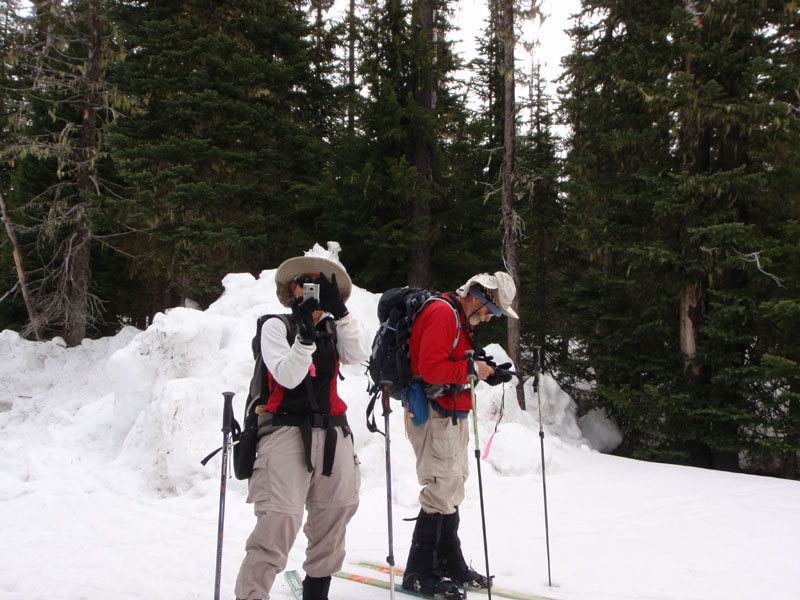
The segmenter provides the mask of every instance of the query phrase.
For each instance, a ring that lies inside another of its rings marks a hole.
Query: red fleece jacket
[[[444,301],[432,301],[423,310],[415,320],[410,339],[411,372],[421,376],[426,383],[435,384],[454,384],[465,385],[467,381],[467,368],[466,351],[473,349],[472,340],[472,329],[468,324],[466,317],[458,301],[458,321],[451,305]],[[470,391],[463,391],[456,396],[447,393],[433,400],[446,410],[470,411],[472,407]],[[460,326],[461,330],[456,347],[451,351]]]

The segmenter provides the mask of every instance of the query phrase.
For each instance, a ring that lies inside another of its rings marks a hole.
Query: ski
[[[296,570],[292,570],[288,571],[285,571],[284,574],[286,580],[296,599],[297,600],[303,600],[303,586],[299,576]]]
[[[388,581],[342,571],[332,574],[336,577],[385,589],[390,591],[390,584]],[[409,590],[403,589],[400,584],[395,584],[395,591],[402,594],[430,600],[436,600],[435,597]]]
[[[499,588],[493,585],[492,588],[492,594],[497,596],[514,600],[550,600],[541,596]],[[388,574],[390,573],[390,567],[369,563],[359,562],[355,565],[365,568]],[[478,592],[487,595],[487,589],[478,589],[468,588],[469,593]],[[396,567],[394,570],[396,576],[402,577],[404,570]],[[388,582],[386,586],[388,590]]]

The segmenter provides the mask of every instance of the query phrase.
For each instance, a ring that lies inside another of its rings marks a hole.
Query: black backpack
[[[297,331],[296,322],[287,314],[267,314],[258,318],[256,333],[251,344],[254,361],[254,370],[245,406],[242,428],[234,419],[233,448],[233,460],[234,472],[237,479],[249,479],[252,474],[258,441],[258,407],[262,407],[266,404],[270,394],[269,379],[266,366],[262,358],[261,345],[261,333],[264,323],[270,318],[279,318],[284,324],[287,330],[287,341],[289,345],[293,344]]]
[[[421,378],[411,373],[409,344],[412,327],[417,316],[431,301],[445,301],[453,310],[458,324],[458,308],[448,295],[420,288],[402,287],[390,289],[383,293],[378,303],[377,311],[380,324],[372,343],[372,349],[367,369],[370,382],[368,389],[370,399],[367,409],[367,427],[372,432],[378,431],[373,412],[375,403],[382,390],[385,381],[388,386],[388,394],[395,399],[401,399],[401,393],[413,383],[421,382]],[[460,333],[460,326],[451,350],[456,347]]]

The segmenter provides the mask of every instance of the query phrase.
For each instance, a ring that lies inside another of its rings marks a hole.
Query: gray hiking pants
[[[235,588],[236,597],[243,600],[267,599],[276,575],[285,569],[288,557],[302,522],[304,506],[309,514],[303,530],[308,542],[303,570],[312,577],[325,577],[340,569],[345,558],[345,528],[358,506],[361,477],[351,435],[346,437],[341,427],[337,427],[337,441],[332,476],[322,476],[323,456],[326,430],[312,429],[312,454],[313,472],[309,473],[306,468],[304,449],[298,427],[282,427],[260,439],[253,474],[249,481],[248,502],[253,503],[257,522],[246,543],[246,555],[239,572]]]

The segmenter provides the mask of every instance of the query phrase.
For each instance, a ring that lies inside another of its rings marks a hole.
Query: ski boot
[[[456,584],[448,580],[440,578],[432,574],[425,575],[405,572],[401,588],[435,598],[438,600],[465,600],[466,594],[460,590]]]
[[[465,589],[487,589],[490,584],[489,578],[479,573],[467,565],[461,550],[461,544],[458,534],[460,518],[457,506],[453,514],[443,515],[437,557],[437,570],[440,575],[449,579],[459,586]]]
[[[442,527],[444,514],[430,514],[420,510],[416,523],[402,584],[403,589],[415,592],[441,600],[463,600],[466,596],[455,583],[439,576],[435,569],[438,562],[438,553],[437,549]]]
[[[467,567],[466,569],[457,573],[450,571],[447,572],[447,577],[455,584],[465,589],[487,589],[489,586],[489,579],[483,575],[477,572],[470,567]]]

